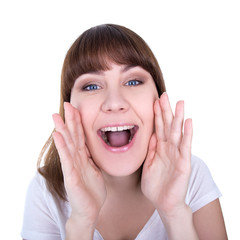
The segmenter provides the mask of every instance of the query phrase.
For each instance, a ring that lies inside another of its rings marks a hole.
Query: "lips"
[[[138,130],[138,125],[127,124],[126,125],[122,125],[108,126],[102,128],[98,130],[98,134],[100,137],[104,145],[108,150],[115,151],[125,151],[129,149],[133,144],[135,136]]]

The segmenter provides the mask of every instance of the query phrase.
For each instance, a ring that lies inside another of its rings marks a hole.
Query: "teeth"
[[[134,125],[130,125],[128,126],[122,126],[110,127],[102,128],[101,131],[105,132],[110,131],[114,132],[118,131],[122,131],[127,130],[134,128]]]

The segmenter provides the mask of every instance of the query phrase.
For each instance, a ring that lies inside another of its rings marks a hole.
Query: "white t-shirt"
[[[65,240],[65,224],[71,213],[71,208],[68,202],[65,202],[53,196],[47,189],[45,180],[38,172],[31,182],[28,189],[25,206],[24,217],[21,235],[23,239],[30,240]],[[192,171],[186,197],[186,204],[189,205],[193,212],[194,212],[214,200],[220,197],[222,195],[214,182],[208,168],[204,162],[195,156],[192,156]],[[167,239],[167,234],[157,210],[155,211],[138,235],[135,240],[143,240],[156,239],[163,240]],[[96,228],[93,240],[104,240]]]

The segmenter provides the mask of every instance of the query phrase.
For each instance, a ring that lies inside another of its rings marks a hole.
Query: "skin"
[[[192,121],[188,118],[184,123],[184,101],[179,101],[176,106],[175,114],[173,115],[167,94],[163,93],[159,100],[152,76],[140,67],[130,68],[110,62],[110,69],[103,72],[84,74],[77,79],[73,87],[71,95],[71,103],[65,103],[65,124],[58,114],[53,115],[56,131],[53,136],[61,161],[65,185],[72,211],[71,215],[66,225],[66,239],[77,239],[80,233],[83,239],[92,239],[94,228],[98,228],[105,239],[113,239],[114,235],[119,237],[134,238],[144,225],[156,208],[166,228],[169,239],[227,239],[219,201],[215,201],[192,214],[191,209],[185,204],[185,200],[191,168]],[[126,151],[116,153],[108,150],[103,146],[102,141],[96,133],[99,129],[106,125],[129,123],[139,126],[134,145]],[[129,213],[129,221],[123,220],[119,217],[118,221],[114,226],[114,219],[110,219],[114,211],[114,216],[124,216],[130,212],[134,217],[134,211],[138,212],[144,209],[144,213],[140,219],[133,219]],[[134,222],[136,226],[128,230],[129,222]],[[130,87],[130,82],[136,84]],[[140,167],[143,163],[142,174]],[[207,215],[211,211],[211,218]],[[184,218],[185,225],[181,224]],[[205,220],[209,224],[204,224]],[[141,82],[133,81],[136,79]]]

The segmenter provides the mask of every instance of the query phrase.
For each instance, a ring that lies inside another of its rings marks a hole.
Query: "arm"
[[[81,239],[86,240],[92,240],[93,238],[94,231],[95,227],[93,224],[89,224],[89,225],[81,218],[76,218],[75,220],[73,216],[71,216],[68,220],[66,224],[66,239],[64,240],[79,240],[79,236],[81,236]]]
[[[159,211],[160,217],[161,215],[162,220],[167,232],[168,236],[169,239],[174,240],[182,239],[187,240],[198,240],[199,238],[193,222],[193,215],[191,210],[186,204],[185,208],[181,209],[180,211],[173,215],[168,216],[164,215]]]
[[[228,239],[220,203],[218,198],[192,214],[191,209],[188,209],[189,213],[185,215],[179,218],[175,218],[174,220],[168,219],[165,224],[170,239],[175,239],[174,236],[175,235],[176,239],[188,239],[211,240],[226,240]],[[186,236],[190,237],[192,233],[192,237],[186,238]],[[172,232],[174,234],[171,237]]]
[[[193,214],[193,222],[196,230],[198,234],[200,240],[226,240],[228,239],[226,231],[225,225],[221,208],[218,198],[200,209]]]

